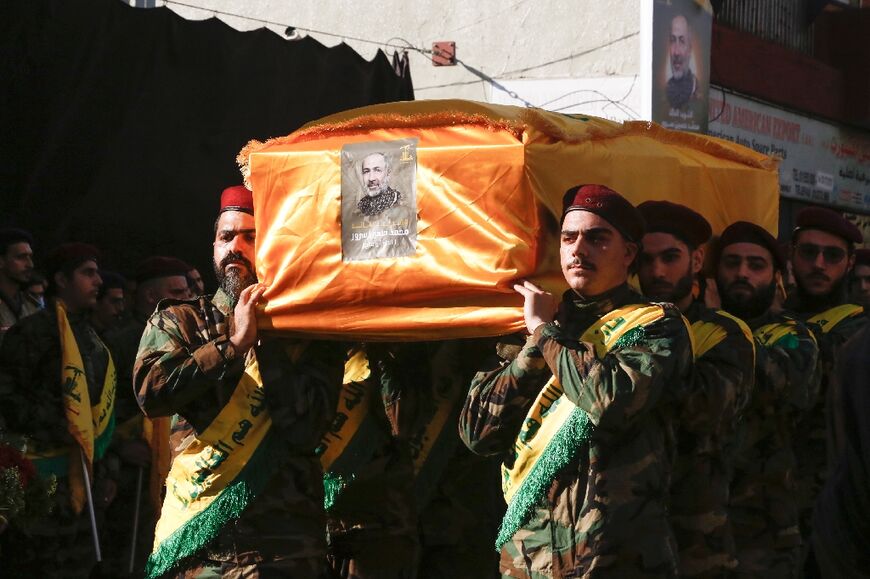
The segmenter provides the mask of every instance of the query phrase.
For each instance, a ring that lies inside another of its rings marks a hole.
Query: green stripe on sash
[[[145,575],[147,579],[153,579],[161,576],[171,570],[182,560],[194,555],[215,539],[226,524],[240,517],[249,504],[262,492],[274,472],[276,462],[273,457],[279,453],[281,448],[281,439],[272,428],[239,474],[208,507],[187,521],[158,546],[156,551],[151,554],[146,564]]]

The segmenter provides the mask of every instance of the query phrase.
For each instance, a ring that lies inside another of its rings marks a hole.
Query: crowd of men
[[[560,223],[561,266],[568,289],[560,299],[526,280],[517,280],[527,333],[493,339],[363,343],[294,338],[258,330],[257,313],[264,291],[253,266],[256,235],[251,192],[239,185],[222,192],[213,243],[217,292],[207,294],[199,272],[176,257],[154,256],[142,261],[128,278],[101,268],[100,250],[85,243],[65,243],[35,260],[30,234],[15,228],[0,233],[0,440],[23,448],[42,476],[57,476],[54,512],[36,525],[0,530],[0,570],[12,577],[448,578],[691,577],[851,577],[869,573],[870,500],[866,306],[870,303],[870,255],[857,226],[824,207],[803,209],[784,245],[754,222],[733,222],[714,240],[709,222],[693,209],[666,201],[648,201],[636,207],[608,186],[583,184],[565,192]]]

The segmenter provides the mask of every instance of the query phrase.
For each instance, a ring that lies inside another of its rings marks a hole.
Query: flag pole
[[[97,563],[102,562],[101,550],[96,522],[95,510],[93,502],[93,496],[90,478],[84,453],[80,447],[80,455],[84,482],[88,500],[88,509],[90,517],[91,529],[95,550]]]
[[[136,493],[132,535],[128,572],[132,575],[134,570],[136,545],[140,512],[141,495],[142,491],[144,468],[140,466],[138,470]]]

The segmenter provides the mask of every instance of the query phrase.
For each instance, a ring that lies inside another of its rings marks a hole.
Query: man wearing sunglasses
[[[826,438],[826,427],[830,404],[828,384],[841,346],[867,322],[861,306],[848,303],[848,276],[855,263],[855,246],[863,241],[862,233],[855,225],[833,210],[817,207],[811,207],[802,210],[797,216],[791,242],[792,267],[797,289],[785,304],[811,327],[819,343],[821,378],[819,394],[797,430],[796,448],[798,453],[798,485],[801,527],[805,545],[808,540],[813,506],[831,465]]]

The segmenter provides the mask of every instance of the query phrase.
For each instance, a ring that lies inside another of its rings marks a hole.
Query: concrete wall
[[[449,67],[433,67],[429,56],[411,51],[411,70],[418,99],[458,98],[494,102],[529,103],[566,112],[582,112],[620,118],[636,118],[640,113],[640,0],[498,0],[458,1],[442,3],[387,0],[375,3],[344,0],[183,0],[197,9],[168,2],[168,7],[188,19],[202,19],[215,15],[240,31],[260,27],[264,24],[211,11],[227,12],[275,22],[267,27],[283,35],[286,25],[328,32],[337,36],[299,30],[328,46],[344,41],[369,60],[380,46],[390,55],[397,48],[384,46],[406,44],[431,49],[433,41],[456,41],[458,59],[492,77],[515,93],[516,98],[492,86],[461,65]]]

